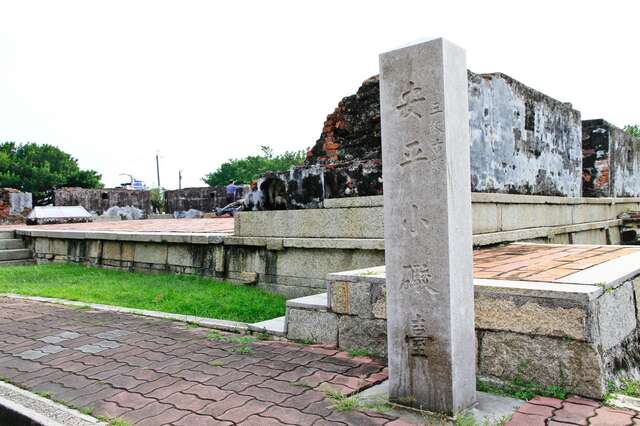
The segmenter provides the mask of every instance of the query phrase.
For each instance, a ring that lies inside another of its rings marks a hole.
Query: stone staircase
[[[10,231],[0,231],[0,267],[5,266],[13,266],[33,264],[34,262],[32,251],[25,246],[24,240],[16,238],[15,232],[12,230]]]

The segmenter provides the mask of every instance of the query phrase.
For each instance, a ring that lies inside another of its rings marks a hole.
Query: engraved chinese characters
[[[385,224],[385,245],[388,327],[389,391],[392,399],[434,411],[453,413],[468,407],[475,401],[475,340],[473,320],[473,293],[471,273],[471,212],[469,170],[469,134],[467,76],[464,50],[440,39],[385,53],[380,58],[380,78]]]

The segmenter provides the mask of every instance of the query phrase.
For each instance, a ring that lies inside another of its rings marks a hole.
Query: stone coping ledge
[[[208,244],[220,244],[228,234],[214,233],[181,233],[173,232],[169,233],[153,232],[133,232],[111,231],[84,231],[62,230],[41,230],[20,228],[15,230],[16,234],[24,236],[46,238],[71,239],[113,240],[123,241],[140,242],[175,243]]]
[[[198,326],[232,332],[245,332],[249,330],[249,325],[241,322],[214,319],[183,314],[178,314],[115,306],[111,305],[96,304],[83,302],[71,301],[64,299],[33,296],[28,296],[13,294],[0,294],[0,297],[5,297],[66,305],[80,307],[89,307],[95,310],[133,314],[138,315],[162,319],[172,320],[197,324]]]
[[[589,284],[596,284],[606,289],[616,287],[638,275],[640,268],[640,251],[613,259],[572,274],[557,280],[560,283]]]
[[[476,291],[480,293],[493,292],[503,292],[530,297],[541,297],[549,299],[555,299],[572,300],[584,303],[597,299],[604,291],[602,287],[594,285],[578,284],[569,284],[545,282],[519,281],[488,279],[474,279],[474,287]]]
[[[20,416],[30,420],[34,424],[46,426],[87,426],[102,425],[107,426],[107,424],[92,417],[84,414],[78,411],[64,406],[51,400],[19,388],[8,383],[0,382],[0,406]]]
[[[249,237],[229,236],[224,238],[224,245],[240,245],[265,246],[269,249],[275,250],[287,248],[326,249],[350,249],[373,250],[384,250],[384,239],[333,238],[292,238],[270,237]]]
[[[328,310],[328,292],[322,293],[288,300],[286,304],[287,308],[305,309],[310,310],[319,311],[323,311],[323,312]]]
[[[604,197],[600,198],[592,197],[570,197],[548,196],[511,194],[471,192],[471,199],[473,203],[525,204],[560,204],[564,205],[587,204],[604,204],[611,205],[627,203],[640,203],[640,198],[632,197]],[[324,199],[324,208],[346,208],[369,207],[378,207],[383,206],[383,202],[384,196],[380,195],[379,196],[351,197],[328,199]]]
[[[559,282],[525,281],[512,280],[484,279],[475,278],[473,281],[476,292],[503,292],[530,297],[538,297],[555,299],[572,300],[584,303],[596,299],[608,288],[621,284],[636,275],[640,266],[640,252],[620,257],[625,260],[605,269],[599,273],[612,275],[611,270],[620,270],[620,268],[626,267],[617,278],[611,280],[615,284],[593,282],[593,278],[589,283],[586,278],[581,283],[568,280]],[[373,284],[384,284],[386,281],[385,266],[376,267],[328,274],[327,281],[359,282],[367,282]],[[614,263],[618,258],[603,264],[587,269],[574,275],[589,271],[609,263]]]
[[[596,229],[605,229],[622,225],[622,219],[620,219],[592,222],[570,225],[566,225],[520,229],[479,234],[473,234],[473,246],[479,246],[488,245],[506,242],[511,242],[539,238],[545,238],[554,235],[586,231]]]

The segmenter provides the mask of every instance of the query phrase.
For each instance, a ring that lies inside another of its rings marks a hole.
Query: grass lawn
[[[69,264],[48,264],[32,266],[4,267],[0,268],[0,293],[12,293],[26,295],[61,298],[69,300],[112,305],[252,323],[284,315],[286,298],[252,287],[233,284],[195,276],[166,274],[151,274],[135,273]]]

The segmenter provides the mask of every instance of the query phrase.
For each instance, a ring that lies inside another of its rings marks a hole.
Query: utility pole
[[[179,170],[179,190],[182,189],[182,184],[181,186],[182,178],[182,170]]]
[[[159,153],[157,150],[156,157],[156,161],[157,175],[158,189],[161,189],[160,175],[159,166]]]

